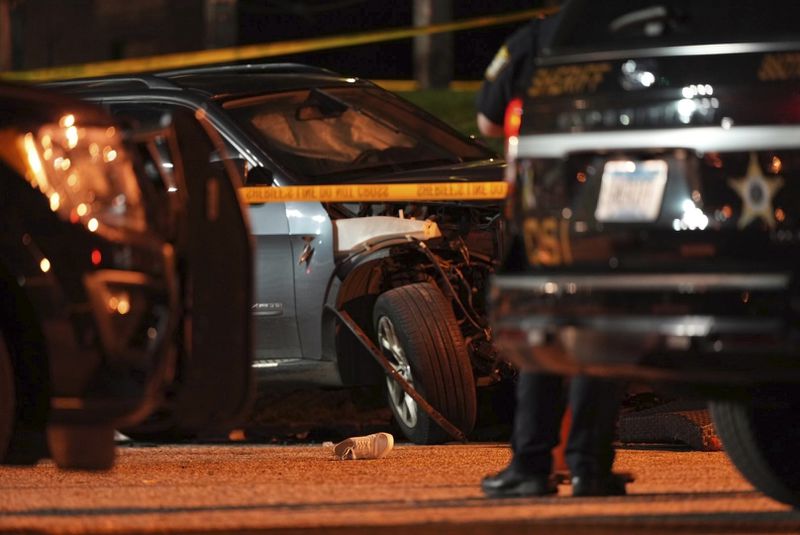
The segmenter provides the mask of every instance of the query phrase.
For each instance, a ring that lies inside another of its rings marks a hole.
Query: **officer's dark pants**
[[[591,377],[577,376],[570,379],[568,390],[565,378],[555,375],[527,372],[520,375],[516,391],[517,402],[512,439],[513,458],[512,466],[522,472],[530,474],[550,474],[552,470],[552,449],[559,443],[561,422],[567,403],[566,391],[569,390],[569,404],[572,410],[572,422],[566,450],[566,459],[572,475],[589,476],[603,476],[610,472],[614,457],[612,445],[616,420],[622,393],[622,388],[619,383]]]

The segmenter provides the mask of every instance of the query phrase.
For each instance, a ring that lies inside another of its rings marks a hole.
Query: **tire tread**
[[[800,489],[792,489],[787,486],[762,453],[745,402],[724,400],[711,402],[709,406],[713,421],[728,456],[736,467],[749,482],[760,491],[776,500],[796,507],[800,506]]]
[[[395,323],[411,364],[416,388],[425,399],[463,432],[470,432],[474,426],[476,411],[476,399],[474,377],[464,341],[449,302],[437,287],[430,283],[415,283],[390,290],[381,295],[376,302],[374,318],[376,324],[381,314],[390,316]],[[448,436],[426,413],[420,411],[418,428],[410,438],[416,442],[430,444],[447,440]],[[414,333],[406,336],[402,333]]]

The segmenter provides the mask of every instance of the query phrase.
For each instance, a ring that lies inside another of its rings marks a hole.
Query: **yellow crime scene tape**
[[[239,190],[246,203],[251,204],[286,202],[389,202],[412,201],[465,200],[501,200],[506,198],[508,191],[508,184],[501,181],[495,182],[443,183],[361,184],[302,186],[289,186],[281,187],[265,186],[243,187]]]
[[[250,45],[137,58],[131,58],[45,68],[23,71],[10,71],[0,72],[0,79],[34,82],[164,70],[219,63],[227,63],[336,48],[369,44],[446,32],[474,29],[528,20],[535,17],[549,15],[558,11],[558,7],[532,9],[500,15],[480,17],[419,27],[389,29],[342,35]]]

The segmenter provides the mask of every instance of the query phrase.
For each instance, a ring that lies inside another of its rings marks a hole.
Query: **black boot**
[[[532,496],[543,496],[557,493],[557,486],[548,474],[531,474],[522,472],[510,466],[496,474],[485,477],[481,483],[482,490],[489,497],[498,498]]]
[[[626,483],[631,480],[628,475],[609,473],[603,476],[585,476],[577,475],[572,477],[572,497],[620,496],[626,495]]]

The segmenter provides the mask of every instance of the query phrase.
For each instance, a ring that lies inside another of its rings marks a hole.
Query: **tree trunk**
[[[414,37],[414,63],[415,77],[421,88],[447,88],[452,78],[453,70],[453,36],[450,32],[438,34]],[[452,18],[452,0],[414,0],[414,26],[419,27],[439,23],[450,22]]]
[[[213,49],[231,47],[237,45],[237,27],[238,23],[237,14],[237,0],[205,0],[205,19],[206,23],[205,40],[205,49]]]
[[[13,66],[11,24],[11,0],[0,0],[0,70],[4,71],[11,70]]]

